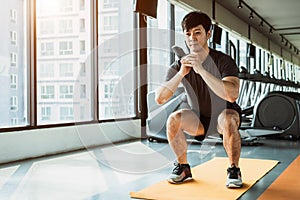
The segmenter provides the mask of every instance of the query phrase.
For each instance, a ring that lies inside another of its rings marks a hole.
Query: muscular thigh
[[[182,109],[173,113],[172,115],[176,116],[177,120],[178,118],[180,119],[180,123],[181,129],[185,131],[186,133],[190,135],[195,136],[203,135],[204,133],[204,128],[198,117],[192,110],[188,109]]]

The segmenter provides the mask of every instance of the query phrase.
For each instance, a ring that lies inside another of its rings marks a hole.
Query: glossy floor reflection
[[[174,156],[167,143],[150,143],[147,141],[135,141],[111,146],[78,151],[64,154],[33,159],[7,164],[2,164],[0,168],[0,200],[20,199],[25,200],[75,200],[130,199],[129,194],[130,191],[136,191],[153,184],[167,177],[173,167]],[[241,157],[280,160],[279,164],[258,182],[239,199],[257,199],[260,195],[282,172],[300,153],[300,141],[292,141],[264,139],[260,139],[260,144],[255,146],[243,146]],[[207,161],[216,156],[226,156],[222,144],[206,143],[202,145],[198,144],[189,144],[188,158],[191,165],[195,166]]]

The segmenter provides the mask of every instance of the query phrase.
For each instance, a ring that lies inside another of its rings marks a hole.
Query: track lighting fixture
[[[263,27],[263,21],[262,19],[259,25],[259,27]]]
[[[239,9],[243,8],[242,3],[241,5],[241,1],[239,1],[239,3],[237,7]]]
[[[292,49],[292,45],[291,43],[289,48]]]
[[[249,17],[249,19],[253,19],[254,18],[253,13],[253,11],[251,11]]]
[[[272,26],[269,31],[269,34],[272,34],[273,32]]]

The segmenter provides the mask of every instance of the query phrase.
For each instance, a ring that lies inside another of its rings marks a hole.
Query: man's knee
[[[177,129],[180,124],[182,114],[181,111],[176,111],[172,113],[171,113],[168,118],[167,123],[167,129],[170,130],[175,129],[173,128]]]
[[[218,129],[221,134],[228,133],[233,133],[237,131],[239,126],[239,116],[238,112],[232,109],[226,109],[222,111],[218,118]]]

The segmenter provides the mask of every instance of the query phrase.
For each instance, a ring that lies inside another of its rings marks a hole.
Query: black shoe
[[[189,164],[186,164],[174,163],[175,167],[172,172],[170,176],[169,177],[168,181],[171,183],[175,184],[182,183],[185,181],[192,179],[192,176]]]
[[[227,169],[227,178],[226,187],[231,188],[238,188],[242,187],[243,183],[242,182],[240,168],[235,167],[237,166],[232,166],[232,167]]]

